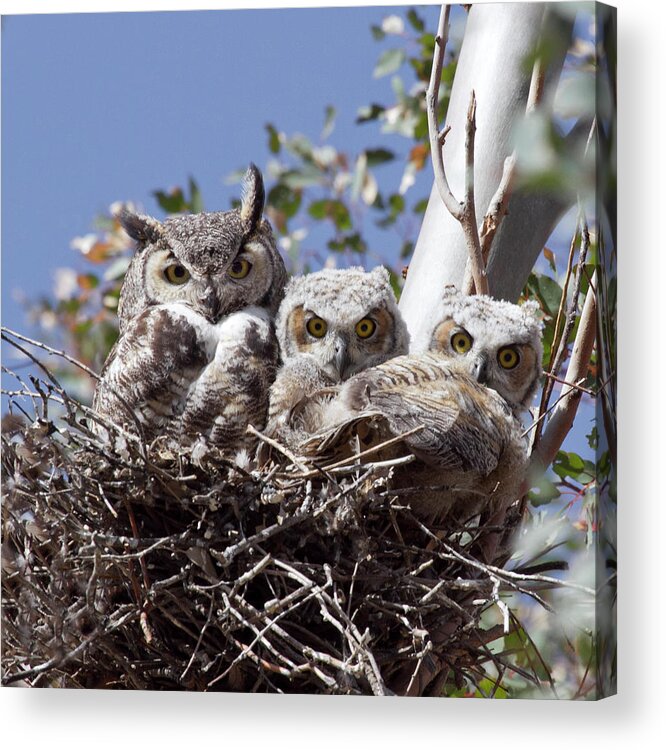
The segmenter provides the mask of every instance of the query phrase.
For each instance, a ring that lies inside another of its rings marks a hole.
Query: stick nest
[[[262,467],[214,451],[180,452],[119,434],[112,449],[89,430],[91,411],[68,396],[55,379],[32,380],[9,395],[10,414],[3,419],[3,682],[41,686],[364,694],[439,695],[484,679],[488,665],[496,674],[511,666],[503,654],[491,654],[487,644],[504,634],[501,625],[483,629],[481,614],[497,602],[500,584],[516,587],[501,569],[519,514],[515,506],[500,529],[481,522],[472,528],[440,529],[413,516],[408,497],[390,491],[390,469],[352,459],[331,471],[272,450],[272,459]],[[494,566],[479,560],[489,535],[493,535]]]

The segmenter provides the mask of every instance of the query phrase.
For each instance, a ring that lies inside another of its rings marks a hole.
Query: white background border
[[[0,735],[4,747],[93,748],[165,748],[198,745],[282,748],[418,747],[426,743],[439,746],[558,749],[656,747],[666,736],[664,629],[666,622],[664,553],[666,549],[664,427],[666,423],[660,378],[664,363],[664,276],[666,244],[661,223],[666,220],[664,196],[666,119],[664,101],[666,40],[664,36],[664,0],[617,0],[619,15],[619,111],[620,383],[620,696],[598,703],[588,703],[284,696],[0,689]],[[153,1],[59,2],[55,0],[0,0],[1,13],[185,9],[182,1]],[[192,8],[313,6],[314,2],[195,2]],[[336,6],[359,4],[337,0]]]

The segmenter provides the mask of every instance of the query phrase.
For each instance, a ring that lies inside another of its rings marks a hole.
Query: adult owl
[[[445,290],[433,327],[424,345],[430,350],[399,357],[360,373],[338,388],[333,396],[324,390],[299,406],[290,418],[315,433],[308,438],[301,430],[299,449],[302,454],[320,457],[349,455],[357,449],[368,450],[394,438],[405,437],[376,452],[371,460],[388,460],[411,453],[415,460],[394,470],[392,488],[401,493],[419,515],[442,520],[455,508],[455,517],[463,522],[484,509],[498,510],[506,507],[517,498],[527,464],[527,446],[519,414],[529,406],[541,374],[541,325],[533,302],[520,306],[480,296],[466,297],[451,289]]]
[[[296,404],[320,389],[336,385],[364,370],[408,351],[409,338],[407,329],[398,308],[388,272],[383,266],[366,273],[360,266],[346,269],[328,269],[289,280],[276,320],[277,333],[283,363],[271,389],[268,428],[269,434],[278,435],[289,425],[289,415]]]
[[[147,441],[163,435],[182,445],[199,439],[221,448],[241,448],[246,442],[246,425],[264,426],[269,390],[279,360],[273,320],[284,291],[286,272],[268,222],[263,219],[264,190],[261,172],[252,164],[244,177],[241,205],[231,211],[175,216],[164,221],[124,211],[118,217],[127,234],[136,241],[136,251],[131,261],[119,296],[119,337],[105,362],[92,407],[110,421],[141,433]]]

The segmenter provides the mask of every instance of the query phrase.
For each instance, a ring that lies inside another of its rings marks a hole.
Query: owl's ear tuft
[[[262,175],[259,169],[251,162],[243,179],[240,212],[240,217],[245,234],[249,234],[255,229],[261,218],[263,211],[265,199],[265,193]]]
[[[116,217],[125,231],[131,238],[137,242],[139,249],[143,249],[146,245],[157,242],[161,237],[162,226],[159,221],[151,217],[134,213],[123,207],[116,215]]]

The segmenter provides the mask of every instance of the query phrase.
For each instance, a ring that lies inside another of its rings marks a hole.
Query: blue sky
[[[224,177],[253,160],[261,167],[268,158],[264,125],[270,121],[289,134],[297,130],[315,138],[321,130],[326,105],[334,103],[339,111],[332,143],[352,152],[369,145],[386,145],[404,152],[408,142],[395,135],[382,135],[374,122],[363,127],[353,124],[358,108],[373,101],[393,101],[389,77],[376,79],[371,76],[380,51],[392,42],[374,42],[369,27],[397,8],[363,8],[37,15],[2,17],[2,257],[3,324],[25,330],[25,316],[12,297],[17,287],[32,297],[52,290],[54,269],[77,261],[69,241],[90,231],[93,218],[118,200],[132,200],[161,216],[151,191],[185,184],[190,174],[199,182],[208,210],[226,209],[239,187],[225,184]],[[430,28],[436,27],[437,6],[420,9]],[[431,178],[424,170],[414,191],[426,196]],[[391,166],[381,168],[388,179],[399,180]]]
[[[269,121],[287,133],[302,132],[315,140],[321,130],[326,106],[333,103],[339,111],[331,144],[352,154],[363,148],[383,146],[404,154],[410,143],[399,136],[381,133],[376,122],[360,126],[354,123],[359,106],[394,101],[390,77],[373,78],[372,73],[381,50],[396,44],[389,36],[383,43],[374,41],[369,28],[391,13],[404,14],[406,7],[79,14],[3,16],[2,27],[2,323],[15,330],[31,332],[23,308],[15,301],[17,289],[31,299],[51,293],[56,268],[84,264],[69,244],[74,237],[90,232],[95,215],[106,212],[113,201],[132,200],[154,215],[163,215],[151,192],[186,183],[190,174],[199,182],[208,210],[226,209],[240,188],[227,184],[224,177],[253,161],[263,167],[269,157],[265,127]],[[402,242],[396,233],[377,232],[366,222],[365,235],[388,257],[395,256]],[[402,171],[400,162],[381,167],[376,173],[381,189],[396,192]],[[413,200],[429,194],[431,171],[424,168],[410,192]],[[430,30],[436,29],[438,6],[418,7]],[[557,245],[567,246],[570,233],[559,228]],[[458,7],[451,20],[463,15]]]

